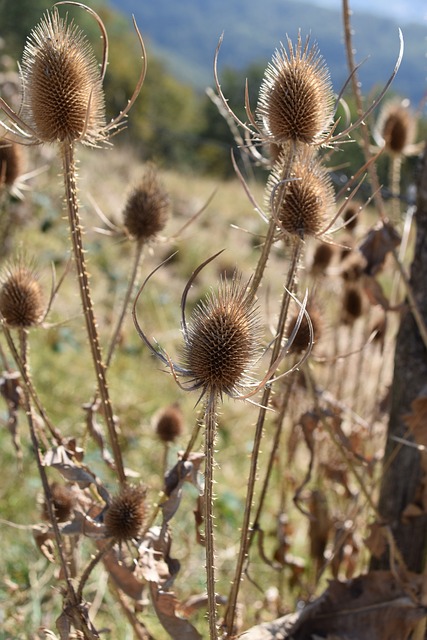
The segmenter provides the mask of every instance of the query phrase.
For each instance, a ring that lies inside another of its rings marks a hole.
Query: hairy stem
[[[256,479],[258,471],[258,461],[266,413],[271,393],[271,387],[268,383],[264,389],[260,403],[261,407],[258,416],[255,432],[246,499],[240,539],[240,544],[235,573],[228,601],[228,607],[225,619],[227,637],[233,637],[234,631],[234,621],[238,595],[244,566],[247,557],[250,541],[254,531],[250,527],[250,523]],[[278,357],[282,346],[282,342],[290,301],[289,291],[293,290],[302,244],[300,238],[296,238],[283,296],[276,334],[271,356],[271,365]]]
[[[104,416],[107,426],[115,464],[120,483],[124,484],[126,480],[124,470],[121,451],[116,430],[116,426],[108,389],[106,377],[106,367],[103,361],[94,311],[90,292],[89,277],[86,267],[78,205],[75,162],[74,157],[74,148],[72,144],[65,142],[61,146],[66,197],[66,203],[74,255],[83,310],[90,347]]]
[[[214,447],[216,431],[216,413],[217,395],[215,391],[212,391],[207,400],[205,415],[205,478],[204,501],[206,558],[207,594],[208,602],[209,636],[210,640],[217,640],[218,636],[215,585],[215,552],[213,522],[213,503],[214,499],[213,488],[214,452]]]

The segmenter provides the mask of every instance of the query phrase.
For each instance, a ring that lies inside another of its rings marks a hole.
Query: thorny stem
[[[66,203],[73,249],[84,316],[97,380],[98,388],[102,404],[104,417],[107,425],[114,459],[120,483],[124,484],[126,480],[121,452],[116,431],[116,426],[109,394],[106,377],[106,367],[103,361],[96,320],[90,293],[89,279],[84,255],[82,235],[78,206],[75,163],[74,158],[74,145],[64,141],[61,147],[66,197]]]
[[[210,640],[217,640],[218,636],[217,619],[215,584],[215,553],[213,523],[213,503],[214,499],[213,488],[214,449],[216,430],[216,417],[217,393],[212,390],[206,402],[205,417],[205,477],[204,500],[205,533],[206,555],[207,597],[208,620],[209,624]]]
[[[351,10],[350,12],[349,0],[343,0],[343,15],[345,42],[348,66],[351,76],[351,80],[353,92],[355,98],[358,116],[360,117],[364,112],[360,87],[357,74],[354,56],[354,49],[352,39],[352,30],[350,20]],[[380,216],[383,221],[386,219],[384,205],[375,165],[374,163],[369,163],[368,168],[369,177],[372,186],[374,201]],[[370,145],[368,125],[362,121],[360,128],[362,137],[362,148],[367,164],[371,156],[369,149]]]
[[[23,389],[24,399],[24,406],[27,418],[31,440],[38,469],[44,492],[48,512],[55,539],[62,571],[67,587],[67,592],[68,598],[74,607],[78,606],[79,600],[74,589],[66,560],[64,556],[61,536],[53,505],[51,492],[44,464],[42,460],[40,448],[35,429],[33,412],[30,393],[26,385]],[[21,328],[19,331],[19,359],[28,379],[29,378],[27,330]]]
[[[248,482],[248,487],[240,539],[240,544],[234,577],[228,601],[228,608],[225,615],[226,637],[230,638],[234,637],[234,621],[238,595],[244,566],[248,553],[249,543],[254,530],[250,530],[250,521],[258,467],[258,462],[265,418],[271,392],[271,386],[267,383],[264,389],[260,405],[260,409],[256,425]],[[283,296],[276,334],[271,356],[271,365],[278,357],[280,352],[290,300],[288,291],[292,292],[294,285],[302,244],[301,239],[295,237],[293,253]]]

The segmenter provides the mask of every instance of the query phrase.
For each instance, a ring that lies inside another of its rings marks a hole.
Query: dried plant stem
[[[389,179],[389,186],[392,198],[391,203],[392,218],[395,223],[399,221],[400,215],[400,202],[399,198],[400,192],[401,170],[402,164],[402,154],[397,155],[393,155],[390,160]]]
[[[77,595],[79,602],[82,598],[83,590],[86,583],[91,573],[95,567],[106,553],[111,550],[116,540],[112,539],[107,542],[90,561],[84,571],[80,579],[77,592]]]
[[[85,322],[97,380],[99,394],[101,399],[104,417],[107,425],[115,464],[120,483],[124,484],[126,480],[124,470],[121,451],[118,440],[115,422],[106,379],[106,367],[103,361],[94,311],[90,292],[89,279],[84,255],[82,235],[78,206],[75,160],[74,159],[74,145],[64,141],[61,147],[66,197],[66,204],[70,228],[71,237]]]
[[[260,403],[261,407],[259,412],[255,430],[254,443],[252,452],[245,507],[240,539],[240,544],[234,577],[230,591],[225,619],[227,637],[232,638],[234,633],[233,628],[238,595],[244,566],[248,553],[250,539],[253,534],[250,530],[250,522],[255,486],[258,470],[258,461],[266,413],[271,393],[271,387],[267,382]],[[294,236],[294,247],[282,301],[280,313],[276,331],[276,335],[271,356],[271,366],[279,356],[290,301],[290,296],[288,292],[293,290],[303,241]]]
[[[207,399],[205,413],[205,477],[204,502],[206,564],[208,617],[209,626],[210,640],[217,640],[218,636],[216,596],[215,589],[215,552],[213,522],[213,509],[214,495],[213,490],[214,452],[216,429],[216,421],[217,417],[216,407],[218,399],[216,391],[212,391]]]

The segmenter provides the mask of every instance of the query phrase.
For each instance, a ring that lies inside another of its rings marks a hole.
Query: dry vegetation
[[[252,158],[265,166],[265,181],[240,178],[224,183],[141,165],[132,148],[81,148],[80,142],[103,142],[111,133],[102,120],[103,98],[97,75],[69,90],[84,94],[71,119],[40,128],[31,83],[41,82],[36,55],[45,44],[42,28],[23,65],[27,102],[20,119],[2,103],[12,145],[1,149],[3,257],[0,305],[2,328],[1,501],[1,638],[236,638],[407,638],[424,614],[419,598],[420,581],[400,565],[392,572],[368,572],[370,556],[383,556],[387,544],[395,552],[388,527],[378,519],[377,507],[388,416],[396,334],[407,291],[401,279],[411,257],[413,204],[384,203],[379,190],[371,203],[362,198],[365,172],[375,185],[374,165],[368,162],[340,194],[334,190],[327,167],[336,163],[334,149],[355,132],[351,126],[334,129],[334,99],[326,68],[312,43],[301,38],[276,53],[266,74],[254,118],[244,125]],[[395,192],[404,153],[420,151],[400,135],[414,116],[404,107],[387,113],[366,153],[372,157],[380,149],[387,155]],[[66,58],[70,40],[57,16],[49,27],[60,32]],[[11,149],[23,151],[16,175],[9,177]],[[32,189],[21,198],[23,173],[40,169],[28,182]],[[58,148],[64,174],[69,228],[64,218],[64,189],[58,163]],[[21,150],[22,132],[43,145]],[[78,149],[78,203],[75,196],[74,148]],[[79,237],[79,210],[85,232],[70,252],[70,237]],[[356,601],[347,581],[353,578],[364,599]],[[89,271],[90,297],[78,287]],[[93,61],[79,58],[78,78]],[[355,612],[342,622],[335,611],[344,608]],[[315,600],[298,618],[297,603]],[[287,104],[288,86],[296,92],[296,103]],[[50,51],[46,68],[54,68],[56,58]],[[323,600],[314,599],[334,580]]]

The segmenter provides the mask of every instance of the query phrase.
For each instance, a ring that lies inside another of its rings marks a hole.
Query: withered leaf
[[[93,519],[89,516],[78,511],[74,511],[74,516],[72,520],[61,527],[61,533],[68,535],[83,535],[90,538],[97,539],[104,539],[106,536],[106,529],[104,524]]]
[[[129,597],[136,601],[142,600],[144,587],[144,583],[140,581],[133,571],[121,561],[120,561],[114,548],[103,555],[102,559],[105,567],[115,584]],[[97,546],[100,547],[102,543],[97,543]]]
[[[187,620],[177,615],[180,608],[179,603],[174,593],[162,590],[154,583],[150,583],[150,591],[152,602],[158,618],[164,628],[173,640],[201,640],[202,637],[194,626]]]
[[[366,260],[365,273],[373,276],[380,270],[389,252],[400,244],[401,239],[398,233],[390,222],[381,222],[370,230],[365,238],[359,247],[359,250]]]
[[[185,482],[189,482],[195,486],[200,493],[202,493],[202,487],[199,480],[199,470],[205,455],[198,453],[190,453],[189,457],[186,461],[180,460],[165,476],[165,486],[164,491],[167,498],[161,504],[164,521],[165,524],[174,516],[179,507],[182,496],[182,489]]]
[[[332,581],[323,595],[305,608],[297,621],[290,634],[293,640],[305,640],[317,634],[323,637],[334,634],[353,640],[397,640],[406,640],[419,621],[427,615],[427,610],[410,595],[419,576],[407,576],[411,583],[403,584],[389,571],[375,571],[344,582]]]
[[[374,557],[378,558],[382,557],[386,550],[387,546],[387,541],[384,529],[384,526],[377,522],[374,522],[369,525],[369,532],[368,536],[364,540],[366,546]]]
[[[427,400],[426,389],[424,388],[411,404],[411,413],[403,416],[404,421],[411,431],[417,444],[427,446]]]
[[[49,526],[45,525],[34,525],[32,529],[33,536],[37,546],[42,554],[49,562],[54,563],[56,562],[55,553],[55,545],[53,541],[53,533]]]

